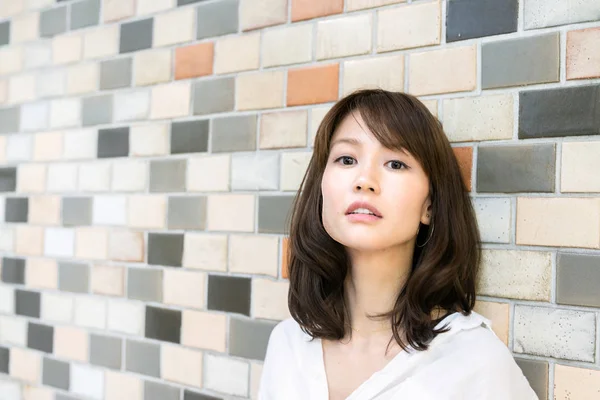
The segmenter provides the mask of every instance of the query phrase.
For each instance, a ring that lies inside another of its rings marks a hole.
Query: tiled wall
[[[542,399],[593,399],[600,389],[600,0],[203,0],[0,0],[0,231],[1,273],[0,296],[0,399],[198,400],[255,398],[269,334],[276,323],[287,317],[286,216],[309,160],[315,131],[323,116],[337,99],[358,87],[374,85],[415,94],[441,119],[454,148],[475,204],[485,248],[478,311],[492,319],[499,336],[506,342]]]

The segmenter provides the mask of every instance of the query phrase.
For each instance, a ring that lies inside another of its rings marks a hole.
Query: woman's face
[[[322,215],[324,228],[332,238],[348,248],[359,250],[379,250],[408,243],[415,240],[419,223],[430,224],[431,215],[427,218],[429,203],[429,181],[419,162],[407,153],[383,147],[367,128],[359,113],[355,112],[345,118],[334,133],[332,138],[329,156],[321,184],[323,199]],[[366,202],[376,208],[380,217],[352,214],[347,214],[348,206],[357,201]]]

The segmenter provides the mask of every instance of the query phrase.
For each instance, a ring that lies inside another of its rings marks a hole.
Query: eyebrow
[[[331,148],[332,148],[337,144],[347,143],[348,144],[352,146],[360,147],[362,145],[362,141],[358,139],[354,138],[339,138],[331,142]],[[401,148],[399,149],[394,149],[394,151],[398,151],[404,154],[409,157],[411,156],[405,149]]]

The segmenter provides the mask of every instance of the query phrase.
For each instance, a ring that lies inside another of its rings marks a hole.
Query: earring
[[[434,225],[432,220],[431,227],[431,228],[428,239],[421,245],[420,246],[417,242],[417,247],[424,247],[428,242],[431,238],[434,230]]]

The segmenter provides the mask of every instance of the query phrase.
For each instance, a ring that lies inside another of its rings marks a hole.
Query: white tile
[[[497,243],[509,243],[511,230],[511,203],[510,199],[504,198],[473,198],[473,204],[475,209],[477,221],[479,226],[482,242]]]
[[[27,338],[27,320],[18,317],[10,316],[0,316],[0,343],[7,343],[21,346],[25,347]]]
[[[74,321],[76,325],[89,328],[105,329],[106,325],[106,317],[107,311],[106,302],[103,298],[78,296],[75,300],[74,315]]]
[[[277,190],[279,183],[279,154],[269,152],[267,153],[233,154],[232,159],[232,181],[231,185],[233,190]]]
[[[73,315],[74,303],[73,298],[71,295],[56,293],[41,293],[41,319],[49,322],[70,323],[73,319]]]
[[[75,235],[73,229],[65,228],[46,228],[44,235],[44,255],[58,257],[73,257],[74,253]]]
[[[69,131],[64,133],[64,153],[63,155],[65,159],[95,159],[97,156],[97,129],[82,129],[84,130]]]
[[[139,120],[147,119],[150,105],[150,90],[138,90],[124,93],[117,92],[114,97],[113,106],[113,115],[116,122]]]
[[[21,114],[20,127],[21,131],[36,131],[46,129],[49,122],[49,104],[46,102],[40,102],[38,103],[23,104],[21,107]]]
[[[13,162],[24,161],[28,161],[32,159],[33,149],[33,138],[31,134],[26,134],[20,133],[18,134],[14,134],[7,137],[6,158],[9,161]]]
[[[131,192],[136,191],[140,192],[145,190],[147,186],[148,166],[147,161],[137,160],[120,160],[113,163],[113,170],[111,187],[113,191],[126,192]]]
[[[47,180],[47,190],[51,192],[66,192],[75,191],[77,188],[77,183],[78,169],[76,164],[67,164],[53,163],[48,165]]]
[[[94,225],[113,225],[120,226],[126,224],[126,213],[127,201],[125,196],[95,196],[93,203],[93,215],[92,220]]]
[[[116,300],[117,299],[110,299],[108,303],[108,329],[118,332],[135,335],[143,335],[144,331],[145,311],[144,304],[140,302]]]
[[[50,127],[53,128],[75,127],[81,125],[81,103],[79,99],[60,99],[51,101],[50,122]]]
[[[15,382],[6,380],[0,380],[0,398],[4,400],[21,400],[21,390],[19,382]]]
[[[102,400],[104,395],[104,373],[99,369],[84,365],[72,363],[70,367],[70,391],[78,395],[85,396],[93,399]]]
[[[205,354],[205,376],[204,387],[218,392],[245,397],[248,395],[249,365],[248,363],[225,357],[220,357],[209,354]]]
[[[14,289],[9,286],[0,286],[0,313],[9,314],[14,314]]]

